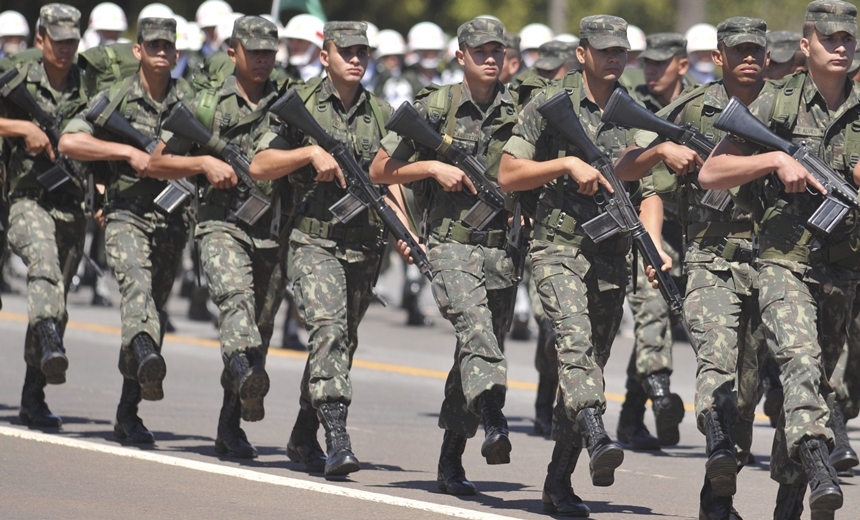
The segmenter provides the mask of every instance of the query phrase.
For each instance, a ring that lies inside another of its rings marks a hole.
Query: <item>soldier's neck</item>
[[[237,86],[243,98],[252,105],[256,106],[263,97],[265,90],[265,82],[258,83],[242,78],[237,75]]]
[[[754,83],[748,84],[741,84],[734,80],[728,76],[724,76],[723,84],[729,98],[736,97],[747,106],[751,105],[756,99],[760,93],[764,85],[764,80],[762,79]]]
[[[809,72],[818,90],[826,101],[829,111],[834,112],[847,100],[846,87],[847,75],[843,73],[836,73],[829,71],[820,70],[810,63]]]
[[[680,77],[672,89],[668,90],[662,95],[657,95],[658,100],[665,106],[670,104],[673,101],[679,96],[683,89],[683,83]]]
[[[469,82],[468,78],[464,78],[464,82],[473,100],[478,104],[488,104],[493,100],[496,90],[496,82],[485,84],[478,81]]]
[[[616,82],[615,80],[609,81],[593,78],[589,78],[588,74],[582,73],[583,82],[588,98],[596,104],[597,104],[601,111],[604,109],[613,91]]]
[[[169,71],[164,74],[158,74],[141,69],[141,82],[148,96],[153,100],[159,103],[163,101],[167,96],[169,90],[171,77]]]
[[[51,88],[61,93],[66,87],[69,81],[69,75],[71,67],[57,67],[46,61],[43,62],[46,75],[50,84]]]
[[[346,111],[350,110],[355,102],[360,88],[360,83],[350,84],[331,78],[331,82],[334,87],[343,106]]]

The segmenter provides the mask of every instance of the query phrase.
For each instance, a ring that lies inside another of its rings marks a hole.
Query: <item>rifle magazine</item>
[[[38,181],[48,192],[52,192],[65,184],[72,179],[71,174],[58,164],[56,165],[36,176]]]
[[[473,229],[480,231],[484,229],[495,217],[499,212],[501,208],[496,208],[481,200],[479,200],[464,216],[462,219],[463,222]]]
[[[344,224],[348,222],[362,211],[367,205],[362,200],[351,193],[348,193],[329,208],[335,219]]]
[[[165,188],[154,200],[154,204],[166,213],[171,214],[179,207],[190,197],[191,193],[183,189],[177,183],[170,183]]]
[[[271,205],[271,202],[259,196],[255,193],[251,192],[241,205],[234,213],[237,219],[251,226],[255,225],[258,220],[267,212]]]
[[[708,190],[703,194],[700,203],[704,206],[721,212],[725,210],[731,200],[731,196],[728,190]]]

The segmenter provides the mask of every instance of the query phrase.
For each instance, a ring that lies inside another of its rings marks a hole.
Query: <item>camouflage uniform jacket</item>
[[[51,86],[40,54],[36,60],[18,62],[4,61],[8,66],[17,63],[19,74],[26,74],[23,84],[42,109],[50,115],[59,116],[60,131],[86,106],[87,100],[79,68],[73,64],[70,70],[66,87],[60,93]],[[44,153],[36,155],[27,152],[24,138],[7,138],[5,146],[9,152],[7,163],[7,176],[10,193],[21,190],[38,190],[42,187],[36,178],[38,174],[48,170],[53,164]],[[30,121],[39,126],[35,118],[9,100],[0,100],[0,117]],[[83,199],[82,179],[74,179],[56,190]]]
[[[666,105],[649,91],[646,84],[641,84],[630,90],[635,98],[649,110],[655,113],[664,108]],[[682,95],[691,85],[687,78],[683,76],[682,81]]]
[[[334,182],[315,182],[316,172],[309,165],[281,179],[281,183],[288,182],[292,190],[295,215],[290,240],[299,244],[317,245],[324,248],[335,248],[336,257],[351,263],[365,261],[368,254],[377,256],[382,238],[382,224],[374,211],[363,211],[345,224],[335,223],[329,208],[348,193]],[[360,86],[353,106],[346,111],[330,79],[326,78],[318,83],[310,81],[305,88],[314,88],[306,104],[317,122],[334,138],[346,144],[366,174],[384,136],[384,125],[391,113],[391,107]],[[308,136],[285,125],[277,125],[265,134],[257,145],[257,153],[270,148],[288,150],[314,144]]]

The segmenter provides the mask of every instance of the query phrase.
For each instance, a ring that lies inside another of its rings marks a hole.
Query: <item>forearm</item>
[[[632,145],[623,152],[618,162],[615,166],[616,177],[620,180],[629,181],[636,181],[646,176],[652,168],[658,164],[662,159],[658,149],[659,145],[643,149],[636,145]]]
[[[128,145],[102,140],[94,137],[86,133],[70,133],[61,136],[58,148],[60,153],[78,161],[128,161],[136,149]]]
[[[727,139],[723,139],[713,151],[700,170],[698,177],[699,184],[705,189],[728,189],[748,183],[778,169],[785,158],[791,158],[781,152],[771,152],[750,156],[742,155],[741,150]]]
[[[311,163],[314,151],[312,146],[306,146],[290,150],[267,149],[257,153],[251,163],[250,170],[251,177],[255,180],[272,180],[280,178],[290,174]]]
[[[519,159],[504,152],[499,167],[499,184],[503,191],[507,192],[526,191],[542,186],[568,172],[562,159],[558,159],[542,162],[525,159]]]
[[[153,153],[148,164],[146,174],[147,177],[169,180],[180,179],[204,172],[203,166],[206,160],[213,159],[207,156],[197,157],[191,157],[172,154],[162,141]]]
[[[382,148],[378,153],[373,162],[370,169],[370,178],[374,183],[391,184],[403,184],[424,179],[432,176],[432,163],[436,161],[420,161],[411,163],[400,159],[393,158]]]
[[[662,249],[662,228],[664,220],[664,209],[661,197],[655,195],[643,199],[640,205],[640,218],[644,227],[651,237],[657,247]]]
[[[15,119],[0,118],[0,137],[23,137],[27,135],[31,127],[35,126],[32,122],[23,120]]]

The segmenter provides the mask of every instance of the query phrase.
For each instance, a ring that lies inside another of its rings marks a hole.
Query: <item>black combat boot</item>
[[[708,459],[705,464],[706,470],[706,476],[710,481],[713,493],[719,497],[732,496],[736,493],[736,487],[738,466],[735,447],[731,437],[730,429],[723,415],[716,410],[712,410],[705,413],[704,418],[704,427],[706,438],[706,452]]]
[[[488,465],[505,464],[510,463],[510,453],[512,449],[510,441],[507,421],[502,411],[502,396],[491,390],[483,392],[479,397],[478,401],[485,432],[485,439],[482,445],[481,452]]]
[[[833,450],[830,454],[829,459],[830,463],[837,472],[848,471],[852,468],[860,464],[857,453],[851,448],[846,429],[844,415],[841,404],[837,402],[831,409],[831,413],[830,420],[828,425],[833,432],[835,445]]]
[[[596,408],[585,408],[578,413],[576,423],[590,457],[589,469],[593,485],[600,487],[611,486],[614,482],[614,470],[622,464],[624,457],[624,452],[620,445],[612,441],[605,430],[602,419],[601,412]]]
[[[225,388],[222,408],[220,413],[215,444],[215,452],[220,455],[225,455],[236,458],[251,459],[257,458],[258,454],[254,446],[250,444],[245,433],[240,427],[241,417],[241,406],[239,398],[232,388]]]
[[[558,381],[544,376],[540,374],[535,407],[534,433],[538,435],[543,435],[548,437],[551,435],[552,425],[553,408],[555,403]]]
[[[551,461],[548,466],[542,496],[542,508],[545,513],[561,516],[572,517],[589,517],[590,509],[585,505],[581,498],[575,494],[571,484],[571,476],[574,470],[582,449],[569,443],[556,442],[554,448]]]
[[[660,441],[651,434],[644,423],[644,415],[646,411],[646,404],[648,397],[641,386],[628,377],[626,385],[627,392],[623,403],[617,427],[617,439],[623,446],[638,450],[660,450]]]
[[[713,493],[711,483],[706,476],[700,495],[700,503],[699,520],[743,520],[738,512],[733,508],[733,496],[718,496]]]
[[[799,455],[809,483],[810,494],[809,503],[813,518],[827,518],[828,514],[842,507],[843,503],[843,496],[836,473],[829,461],[829,453],[824,440],[817,438],[803,440],[799,448]]]
[[[449,430],[445,430],[441,450],[437,474],[437,484],[439,490],[452,495],[475,495],[477,491],[475,485],[466,479],[465,471],[462,464],[462,455],[465,449],[467,441],[466,437]]]
[[[66,352],[55,321],[51,319],[48,319],[37,322],[33,328],[35,339],[39,347],[41,354],[41,370],[45,377],[47,384],[61,384],[65,383],[66,377],[66,371],[68,367],[68,359],[66,356]]]
[[[269,392],[270,380],[261,362],[258,349],[250,349],[245,352],[237,352],[230,359],[229,366],[235,386],[234,390],[239,395],[241,402],[241,411],[242,419],[249,422],[261,421],[265,416],[264,397]]]
[[[44,387],[46,386],[46,378],[39,368],[33,367],[27,364],[26,369],[25,381],[22,392],[21,407],[19,413],[19,418],[24,425],[46,428],[59,428],[62,424],[61,418],[53,414],[48,407],[45,401]]]
[[[324,471],[326,477],[334,477],[343,476],[360,470],[359,462],[352,452],[350,438],[346,428],[348,409],[347,405],[341,402],[335,403],[323,403],[317,410],[318,417],[325,430],[327,450],[327,456]]]
[[[147,444],[153,444],[155,441],[154,435],[144,425],[138,414],[138,405],[141,401],[141,388],[139,383],[131,379],[124,378],[120,400],[117,408],[116,421],[114,427],[114,433],[117,439],[134,443]]]
[[[321,473],[325,471],[326,456],[317,439],[317,433],[320,424],[316,410],[310,407],[308,409],[300,408],[299,412],[286,448],[286,454],[291,461],[303,464],[306,472],[315,473]]]
[[[778,420],[783,409],[784,395],[784,389],[780,377],[780,371],[778,365],[772,356],[768,353],[760,370],[760,376],[762,385],[765,391],[764,398],[764,412],[768,417],[772,428],[776,428]]]
[[[801,515],[804,509],[803,503],[807,485],[806,481],[800,481],[793,484],[779,484],[778,494],[776,500],[776,506],[774,511],[773,520],[801,520]]]
[[[138,364],[137,371],[137,380],[141,387],[141,393],[142,399],[153,401],[163,399],[164,395],[162,383],[166,375],[166,365],[153,340],[147,333],[140,333],[133,338],[130,347],[134,357]]]
[[[678,426],[683,419],[685,413],[683,401],[679,395],[670,392],[670,383],[669,374],[661,373],[648,376],[642,384],[647,396],[651,399],[656,423],[657,437],[661,446],[673,446],[679,444],[680,436]]]

